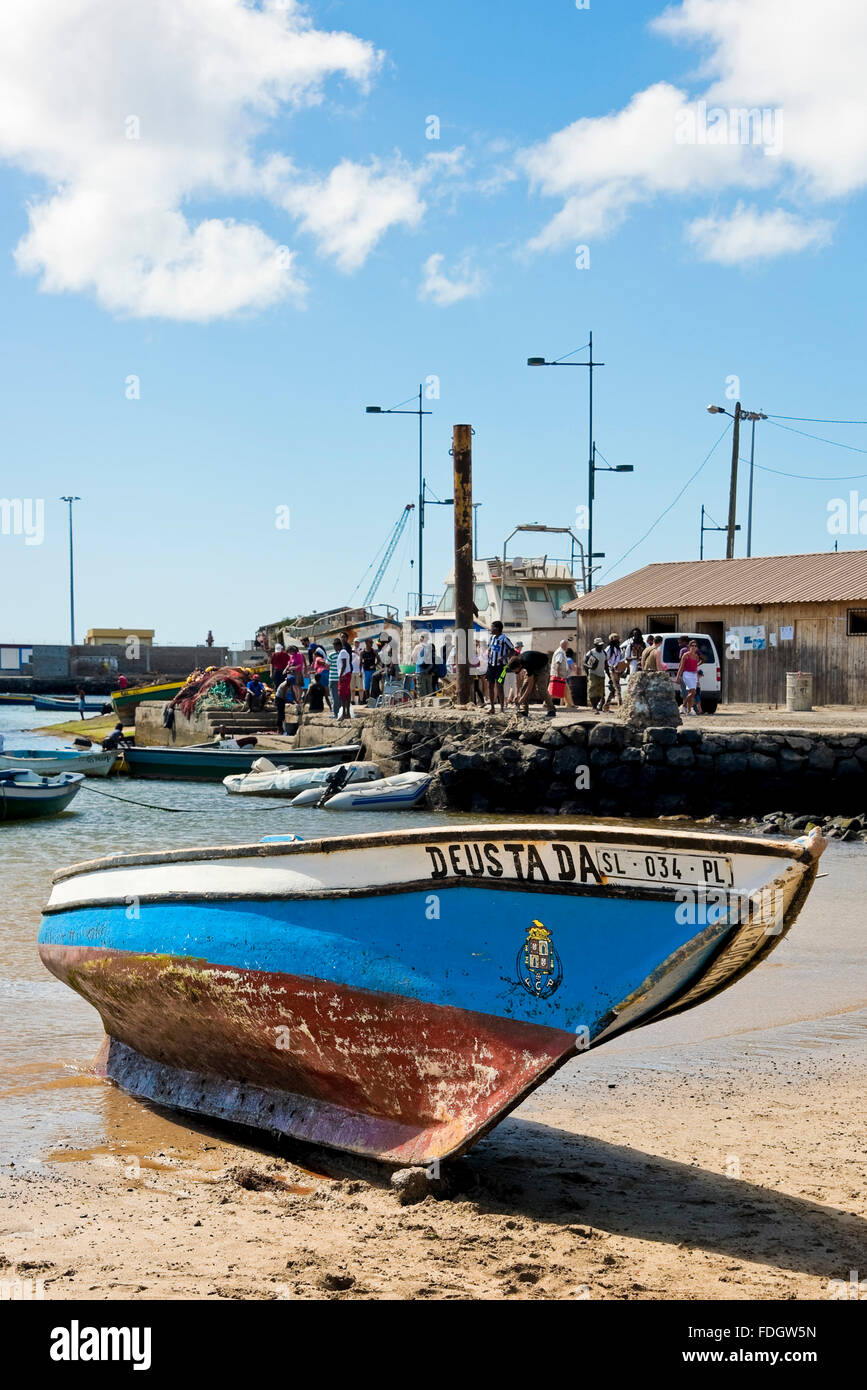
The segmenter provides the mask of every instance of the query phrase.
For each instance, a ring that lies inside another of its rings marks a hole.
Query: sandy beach
[[[867,1016],[862,1009],[824,1022],[795,1024],[693,1046],[637,1043],[575,1060],[455,1167],[453,1195],[402,1207],[383,1170],[339,1158],[281,1148],[212,1126],[192,1129],[181,1118],[148,1110],[112,1088],[106,1091],[106,1141],[82,1151],[60,1146],[39,1167],[4,1167],[0,1180],[0,1278],[38,1281],[46,1299],[823,1299],[867,1261],[867,1197],[863,1169],[864,1034]]]

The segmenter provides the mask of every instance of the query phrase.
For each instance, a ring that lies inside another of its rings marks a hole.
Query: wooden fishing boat
[[[56,872],[38,941],[45,966],[100,1011],[107,1035],[98,1062],[103,1073],[133,1094],[156,1102],[400,1164],[459,1155],[567,1060],[624,1032],[698,1004],[734,982],[765,958],[791,926],[813,883],[824,842],[819,834],[790,842],[609,826],[488,823],[312,840],[113,856]]]
[[[249,773],[253,763],[263,754],[254,747],[235,749],[211,744],[182,747],[138,747],[125,750],[125,760],[133,776],[151,778],[220,781],[229,773]],[[279,767],[306,768],[329,767],[353,759],[361,749],[359,744],[268,751],[268,759]]]
[[[74,697],[50,697],[33,695],[33,705],[36,710],[67,712],[74,714],[80,711],[79,700]],[[111,702],[107,696],[103,699],[85,701],[85,714],[98,714],[103,712],[106,707],[111,708]]]
[[[33,696],[28,694],[0,693],[0,706],[25,706],[29,707],[33,705]]]
[[[0,770],[0,820],[14,820],[55,815],[63,810],[77,794],[84,779],[83,774],[65,772],[53,777],[42,777],[28,769],[8,770]]]
[[[106,777],[112,770],[118,758],[117,752],[92,746],[80,749],[52,748],[6,749],[0,756],[0,769],[29,769],[43,776],[51,776],[66,772],[78,772],[91,777]]]
[[[125,723],[135,724],[135,711],[141,702],[169,702],[188,684],[186,680],[147,686],[133,687],[112,692],[111,702],[119,718]]]
[[[358,786],[343,786],[329,796],[326,785],[301,792],[291,801],[293,806],[315,805],[321,800],[326,809],[345,810],[390,810],[411,809],[422,800],[432,779],[432,774],[417,772],[406,772]]]
[[[363,761],[327,767],[304,769],[275,766],[268,757],[261,757],[252,764],[250,773],[228,775],[222,780],[228,792],[234,794],[274,797],[293,798],[310,789],[317,789],[317,796],[325,789],[327,779],[334,773],[345,767],[347,780],[353,784],[373,782],[382,778],[382,774],[376,763]]]

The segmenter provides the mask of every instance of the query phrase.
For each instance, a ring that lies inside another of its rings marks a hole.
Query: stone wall
[[[428,797],[429,806],[465,811],[582,814],[647,817],[682,814],[697,818],[766,817],[773,813],[815,818],[845,814],[867,819],[867,733],[834,735],[783,731],[726,733],[688,725],[680,728],[660,727],[634,732],[620,724],[591,717],[559,725],[532,717],[521,724],[513,717],[462,717],[460,711],[377,710],[352,723],[351,736],[362,730],[363,756],[378,762],[386,774],[407,770],[431,770],[435,775]],[[326,741],[332,721],[312,719],[304,723],[303,742]]]

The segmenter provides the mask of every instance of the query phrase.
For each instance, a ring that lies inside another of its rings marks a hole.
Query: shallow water
[[[36,950],[36,938],[53,871],[62,866],[114,852],[256,842],[267,834],[296,833],[307,839],[329,834],[446,823],[468,819],[439,812],[355,813],[350,817],[314,808],[292,808],[278,800],[228,796],[222,785],[113,779],[88,779],[70,808],[58,818],[0,825],[0,1163],[34,1161],[60,1145],[93,1146],[104,1137],[135,1136],[139,1145],[166,1140],[166,1120],[89,1075],[88,1068],[103,1035],[97,1013],[43,969]],[[867,886],[867,846],[831,843],[822,861],[823,873],[794,929],[764,965],[732,989],[698,1009],[610,1043],[601,1051],[628,1055],[637,1066],[685,1043],[743,1034],[800,1023],[799,1047],[814,1027],[828,1031],[828,1020],[867,1006],[864,899]],[[0,707],[0,726],[9,747],[33,745],[35,736],[22,731],[47,724],[46,714]]]

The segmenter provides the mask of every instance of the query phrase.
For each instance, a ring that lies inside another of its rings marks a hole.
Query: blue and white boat
[[[789,930],[814,881],[824,842],[819,833],[793,842],[605,825],[495,822],[249,845],[116,855],[57,872],[38,939],[45,966],[100,1012],[106,1033],[98,1068],[131,1093],[154,1102],[397,1163],[420,1163],[461,1153],[565,1062],[619,1034],[699,1004],[759,965]]]
[[[6,821],[55,815],[64,810],[77,794],[84,779],[82,773],[64,773],[51,777],[42,777],[28,769],[0,770],[0,820]]]
[[[341,810],[390,810],[409,809],[419,804],[432,780],[432,774],[416,772],[407,772],[388,777],[347,786],[343,783],[340,789],[329,796],[327,779],[323,779],[323,784],[301,793],[293,798],[291,805],[297,807],[321,804],[328,809]]]
[[[41,776],[52,776],[65,772],[80,772],[86,776],[107,777],[119,758],[117,752],[92,746],[81,748],[43,748],[5,749],[0,755],[0,770],[30,769]]]

